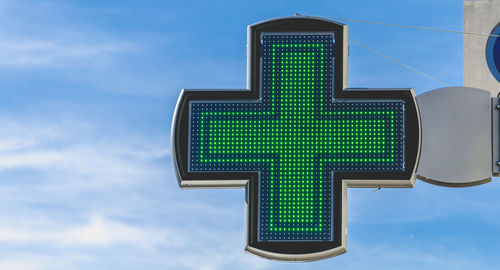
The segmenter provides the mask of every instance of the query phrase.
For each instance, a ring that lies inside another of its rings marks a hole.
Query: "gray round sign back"
[[[460,187],[478,185],[491,181],[492,174],[491,103],[490,92],[476,88],[464,87],[446,87],[427,92],[416,97],[421,118],[422,132],[422,143],[420,159],[417,171],[417,178],[433,184],[452,187]]]

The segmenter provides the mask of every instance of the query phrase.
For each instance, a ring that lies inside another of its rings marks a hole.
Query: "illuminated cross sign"
[[[334,256],[346,251],[346,187],[409,187],[413,186],[420,139],[420,125],[412,89],[346,89],[347,31],[345,26],[331,21],[308,17],[292,17],[262,22],[249,27],[249,90],[218,91],[202,90],[184,90],[180,96],[173,122],[173,142],[174,162],[181,187],[247,187],[247,251],[265,257],[274,259],[308,261]]]

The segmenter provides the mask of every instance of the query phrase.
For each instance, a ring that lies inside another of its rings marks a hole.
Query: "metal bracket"
[[[491,98],[491,108],[495,108],[492,112],[492,118],[491,116],[492,121],[491,126],[492,124],[492,159],[493,163],[492,166],[492,170],[493,176],[500,176],[500,97]]]

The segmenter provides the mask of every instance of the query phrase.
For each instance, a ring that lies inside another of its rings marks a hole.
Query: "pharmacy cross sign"
[[[414,182],[414,173],[419,152],[420,126],[412,89],[346,89],[346,26],[334,22],[312,17],[291,17],[262,22],[249,27],[249,90],[183,90],[174,116],[172,137],[175,167],[180,186],[187,188],[247,187],[247,251],[271,259],[297,261],[315,260],[342,254],[346,249],[346,187],[411,187]]]

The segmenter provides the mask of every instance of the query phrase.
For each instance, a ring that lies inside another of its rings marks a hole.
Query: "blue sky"
[[[261,20],[299,13],[327,17],[339,17],[462,30],[462,1],[339,1],[63,1],[32,1],[2,0],[0,6],[0,185],[0,270],[85,269],[472,269],[496,269],[500,262],[500,198],[500,184],[497,179],[486,185],[464,189],[450,189],[417,182],[413,189],[350,189],[348,203],[348,253],[335,258],[312,263],[283,263],[264,260],[244,252],[244,190],[179,190],[173,171],[170,150],[170,126],[176,100],[182,88],[244,88],[246,84],[246,26]],[[400,60],[451,85],[463,85],[463,37],[458,34],[440,33],[349,23],[350,37]],[[349,63],[349,87],[414,87],[417,95],[442,86],[354,44],[351,44]]]

